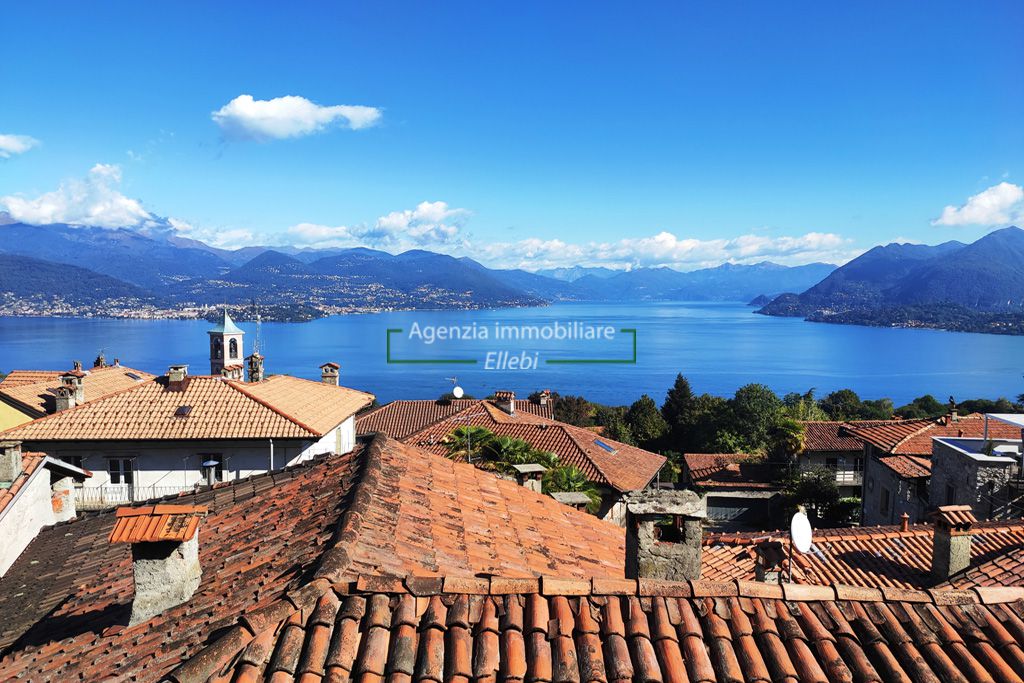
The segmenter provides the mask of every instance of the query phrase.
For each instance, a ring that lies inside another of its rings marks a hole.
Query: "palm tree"
[[[803,424],[791,418],[784,418],[770,430],[769,436],[768,455],[778,461],[785,461],[792,462],[796,456],[803,450],[805,436]]]
[[[576,492],[583,493],[591,500],[587,508],[589,512],[596,513],[600,506],[601,496],[594,484],[587,479],[583,472],[573,465],[560,465],[548,470],[544,475],[542,485],[544,493],[565,492]]]
[[[495,437],[491,431],[483,427],[466,425],[458,427],[446,436],[441,442],[446,448],[448,458],[458,461],[473,461],[474,458],[478,458],[486,447]]]

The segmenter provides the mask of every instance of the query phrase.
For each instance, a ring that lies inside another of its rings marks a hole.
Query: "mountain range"
[[[806,289],[836,268],[828,264],[788,267],[766,262],[750,265],[729,264],[685,273],[667,268],[636,268],[625,272],[602,268],[575,267],[533,272],[517,269],[491,269],[475,261],[417,249],[395,255],[367,248],[301,249],[290,247],[250,247],[234,250],[220,249],[157,227],[145,230],[86,227],[61,224],[38,226],[15,222],[0,215],[0,255],[17,258],[40,273],[59,272],[62,266],[74,266],[65,277],[33,278],[30,290],[37,301],[56,300],[67,302],[69,276],[91,285],[76,289],[75,304],[86,306],[123,298],[167,308],[221,304],[240,306],[256,299],[266,306],[304,307],[322,314],[347,310],[531,306],[560,301],[621,301],[692,300],[746,301],[756,296]],[[27,294],[26,285],[13,283],[10,274],[0,277],[0,291],[22,300]]]
[[[1019,319],[1024,316],[1024,230],[1011,226],[992,232],[970,244],[952,241],[935,246],[896,244],[875,247],[831,273],[820,282],[800,293],[780,295],[758,311],[767,315],[799,316],[818,321],[881,325],[917,326],[995,332],[1022,332]]]

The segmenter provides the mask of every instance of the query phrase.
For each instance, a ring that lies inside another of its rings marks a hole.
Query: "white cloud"
[[[382,116],[381,110],[375,107],[352,105],[320,106],[301,96],[287,96],[266,100],[255,100],[251,95],[242,94],[211,114],[212,119],[231,137],[261,141],[299,137],[319,132],[333,125],[359,130],[375,125]]]
[[[14,155],[21,154],[39,145],[39,141],[29,136],[24,135],[4,134],[0,134],[0,158],[9,158]]]
[[[940,217],[932,222],[933,225],[952,226],[975,225],[994,225],[1006,223],[1016,220],[1024,213],[1024,188],[1004,181],[970,197],[963,206],[957,207],[950,205],[944,208]]]
[[[32,224],[64,223],[104,227],[136,227],[144,225],[154,218],[138,201],[125,196],[117,189],[122,179],[120,169],[117,165],[96,164],[89,172],[85,179],[63,181],[57,189],[34,198],[12,195],[0,197],[0,204],[15,220]]]
[[[330,247],[368,246],[402,251],[414,248],[446,249],[462,245],[465,241],[461,233],[461,228],[469,214],[465,209],[451,208],[443,201],[431,202],[423,201],[413,209],[391,212],[378,218],[373,225],[341,226],[332,226],[310,223],[300,223],[289,228],[288,233],[300,246]]]

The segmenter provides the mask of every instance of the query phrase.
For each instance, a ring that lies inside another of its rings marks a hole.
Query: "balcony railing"
[[[76,508],[80,510],[100,510],[137,502],[160,498],[181,493],[194,491],[195,487],[175,486],[158,486],[138,487],[116,486],[102,486],[100,487],[87,487],[77,488],[75,492],[76,502]]]
[[[845,485],[849,486],[854,485],[861,485],[863,481],[863,471],[847,470],[835,470],[836,478],[836,483],[839,485]]]

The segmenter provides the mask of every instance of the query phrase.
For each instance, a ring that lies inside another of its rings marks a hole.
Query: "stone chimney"
[[[700,578],[702,546],[702,521],[706,516],[706,501],[695,492],[687,490],[648,490],[631,493],[626,498],[626,575],[630,578],[650,578],[679,581]],[[661,523],[667,518],[671,519],[669,526]]]
[[[174,390],[183,390],[185,386],[188,375],[188,366],[184,364],[170,365],[167,375],[168,388]]]
[[[551,400],[551,393],[550,389],[545,389],[540,391],[538,395],[538,401],[539,405],[547,405]]]
[[[557,502],[570,506],[580,511],[586,512],[591,500],[586,494],[579,492],[555,492],[550,494]]]
[[[64,373],[60,376],[60,388],[65,388],[72,394],[74,403],[71,407],[75,405],[80,405],[85,402],[84,379],[86,375],[81,369],[81,364],[75,361],[75,369]]]
[[[938,508],[935,514],[935,525],[933,535],[933,551],[931,569],[932,579],[937,582],[945,581],[955,574],[967,568],[970,564],[971,552],[971,529],[976,520],[969,505],[951,505]]]
[[[765,540],[754,545],[755,559],[755,578],[759,581],[769,583],[782,583],[783,565],[786,558],[786,552],[781,541]]]
[[[494,395],[494,402],[497,407],[510,415],[515,415],[515,393],[512,391],[496,391]]]
[[[248,364],[248,382],[253,383],[260,382],[265,379],[264,362],[264,357],[258,353],[254,353],[247,358]]]
[[[222,368],[221,373],[222,377],[228,380],[237,381],[243,381],[244,377],[243,370],[244,370],[244,366],[240,364],[235,364],[233,365],[227,365]]]
[[[55,411],[59,412],[76,407],[75,395],[75,391],[71,388],[61,385],[55,391]]]
[[[94,360],[93,367],[96,368],[103,368],[107,367],[105,353],[101,350],[98,355]]]
[[[537,493],[542,493],[542,478],[547,468],[539,464],[533,463],[528,464],[518,464],[512,466],[516,471],[517,480],[519,484]]]
[[[11,483],[22,473],[23,465],[21,445],[21,441],[0,441],[0,482]]]
[[[111,543],[130,543],[131,547],[135,592],[129,626],[139,624],[171,608],[188,601],[199,586],[202,572],[199,560],[198,529],[200,519],[208,513],[205,506],[155,505],[144,507],[126,507],[117,509],[116,522],[109,539]]]
[[[321,372],[321,382],[324,384],[338,387],[339,383],[340,365],[333,362],[327,362],[320,366]]]

